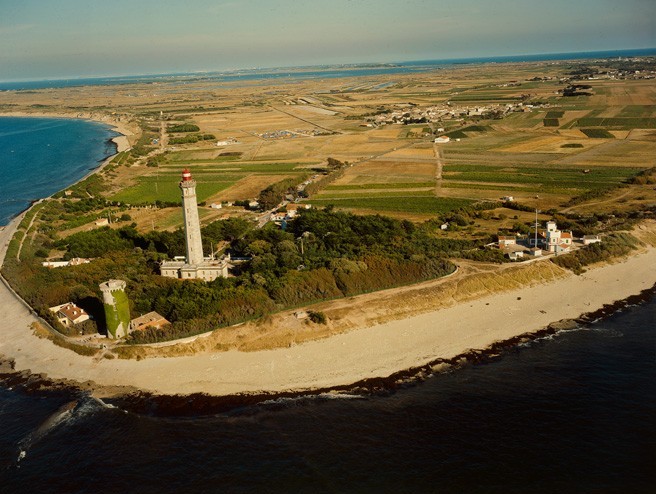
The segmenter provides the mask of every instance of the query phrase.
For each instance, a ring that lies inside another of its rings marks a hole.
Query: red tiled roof
[[[78,307],[72,303],[68,303],[60,308],[58,312],[59,312],[65,316],[69,319],[74,322],[80,318],[84,316],[88,316],[88,314],[82,309]]]

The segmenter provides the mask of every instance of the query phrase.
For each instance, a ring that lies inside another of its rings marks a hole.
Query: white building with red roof
[[[82,309],[72,302],[67,302],[67,303],[52,307],[48,309],[54,313],[61,324],[67,327],[70,327],[90,319],[90,316]]]
[[[558,229],[555,221],[549,221],[546,226],[546,230],[539,231],[537,237],[537,246],[549,252],[560,253],[565,253],[570,251],[573,243],[573,236],[571,231],[562,231]],[[536,243],[534,238],[529,238],[530,244],[534,248]]]

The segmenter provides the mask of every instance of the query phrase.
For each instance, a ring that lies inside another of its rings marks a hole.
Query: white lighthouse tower
[[[200,265],[204,260],[203,256],[201,235],[197,204],[196,187],[196,181],[193,179],[189,170],[185,168],[182,173],[182,179],[179,185],[182,192],[183,213],[186,242],[186,262],[190,265]]]
[[[179,184],[182,194],[183,213],[186,249],[186,255],[185,260],[163,261],[160,266],[161,276],[185,279],[201,279],[209,282],[219,277],[228,277],[228,265],[225,259],[204,258],[202,246],[202,242],[196,192],[196,182],[192,177],[191,172],[185,168],[182,173],[182,179]]]

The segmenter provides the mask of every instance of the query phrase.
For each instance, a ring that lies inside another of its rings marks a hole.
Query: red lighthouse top
[[[193,180],[192,179],[191,173],[189,169],[185,168],[182,173],[182,181],[184,182]]]

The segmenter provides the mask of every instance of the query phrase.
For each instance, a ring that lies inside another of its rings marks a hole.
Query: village
[[[376,127],[385,125],[400,124],[404,125],[422,123],[439,123],[445,121],[461,121],[466,118],[475,117],[483,119],[499,119],[512,112],[529,112],[538,107],[547,107],[551,105],[517,103],[468,106],[456,106],[448,101],[444,104],[421,108],[412,103],[394,105],[401,108],[394,110],[383,110],[380,114],[364,117],[368,127]],[[438,128],[437,132],[444,132],[444,128]]]

